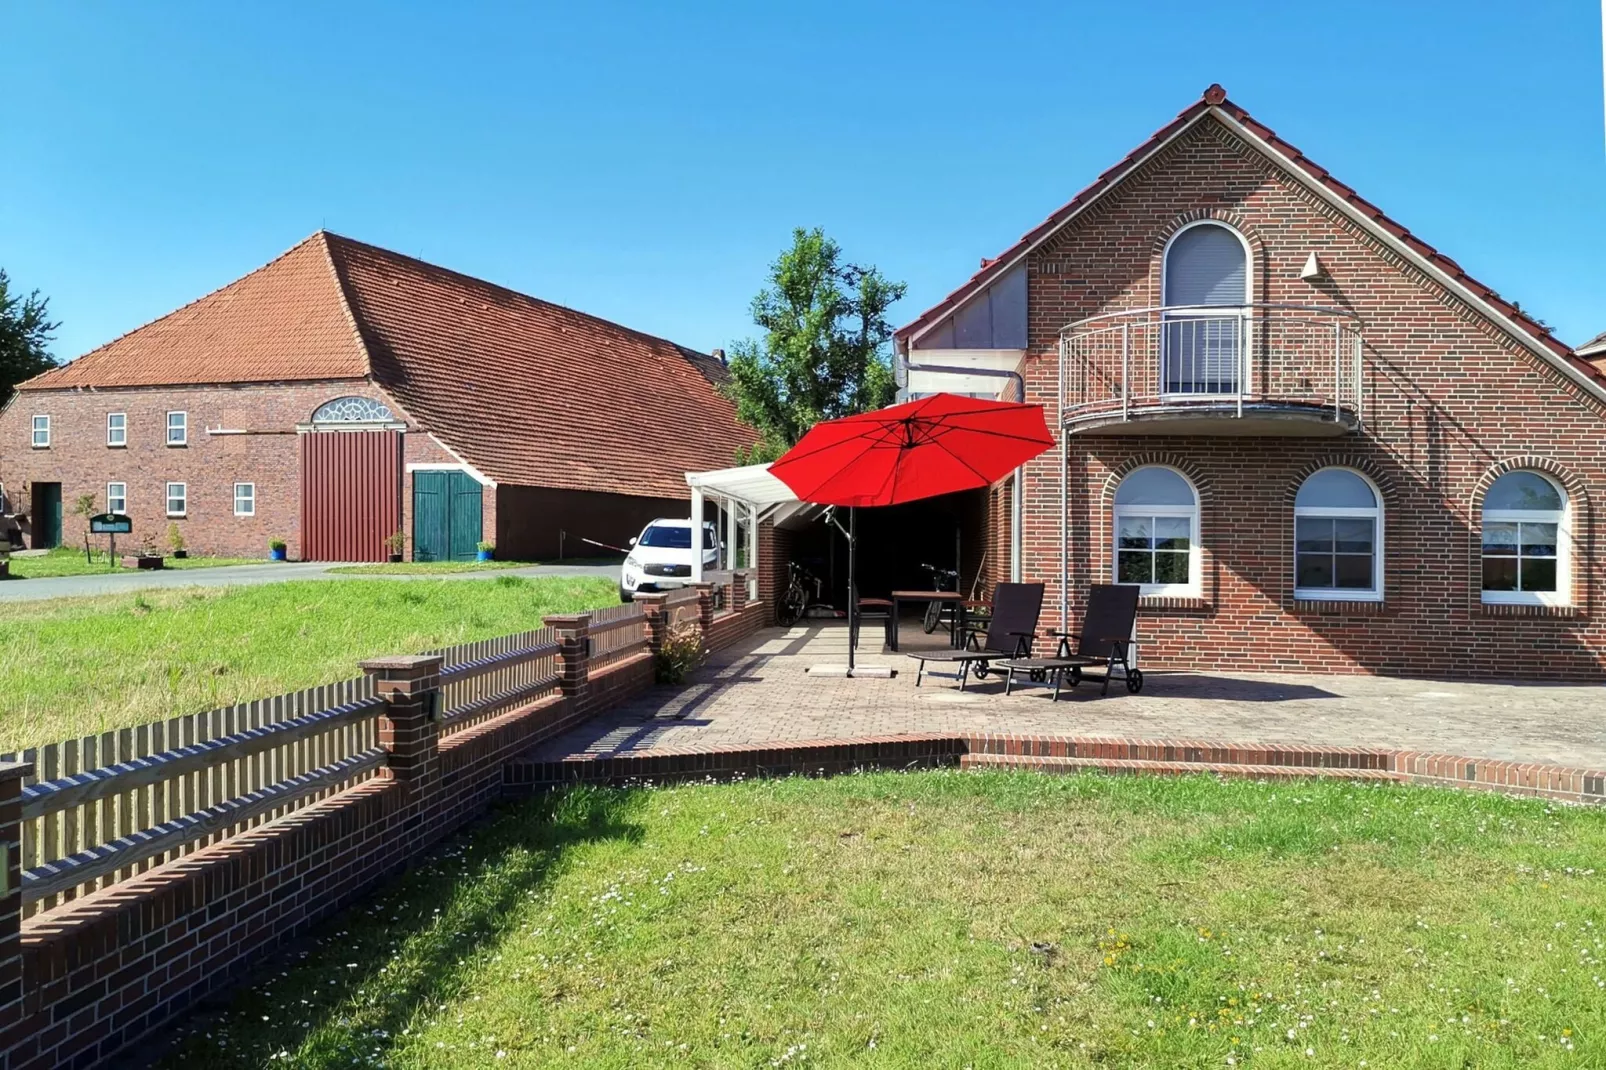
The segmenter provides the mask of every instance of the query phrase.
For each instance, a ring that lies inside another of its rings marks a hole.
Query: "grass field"
[[[33,579],[66,576],[93,575],[119,571],[120,567],[101,550],[96,550],[93,561],[88,561],[82,548],[58,547],[41,556],[12,556],[10,562],[11,579]],[[236,558],[192,557],[178,559],[168,555],[164,566],[169,569],[196,569],[228,565],[257,564],[259,560]],[[137,552],[137,546],[128,546],[129,552]]]
[[[360,573],[372,575],[418,575],[441,574],[520,568],[544,564],[579,565],[618,564],[619,558],[572,558],[559,561],[513,561],[495,560],[487,562],[467,561],[390,562],[339,566],[328,570],[333,573]]]
[[[586,577],[530,579],[501,577],[484,581],[290,582],[251,587],[159,589],[133,594],[0,605],[0,696],[0,752],[195,712],[359,675],[357,660],[382,653],[409,653],[540,627],[542,615],[614,604],[618,598],[613,581]]]
[[[508,808],[341,918],[240,990],[226,1011],[189,1020],[165,1067],[787,1067],[1455,1068],[1602,1067],[1606,1056],[1606,813],[1484,794],[1324,782],[1286,784],[991,773],[916,773],[553,795]]]

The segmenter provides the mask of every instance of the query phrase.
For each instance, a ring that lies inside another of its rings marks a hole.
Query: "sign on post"
[[[90,532],[96,534],[131,534],[132,527],[131,518],[125,514],[108,513],[95,515],[89,518]]]

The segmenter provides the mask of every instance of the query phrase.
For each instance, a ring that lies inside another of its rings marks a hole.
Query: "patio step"
[[[1113,773],[1159,775],[1189,775],[1206,773],[1227,777],[1288,780],[1311,778],[1339,779],[1357,782],[1397,783],[1401,778],[1393,772],[1376,769],[1237,763],[1122,759],[1090,757],[1038,756],[981,753],[968,753],[960,758],[961,769],[988,769],[1019,770],[1049,773],[1072,773],[1092,770]]]

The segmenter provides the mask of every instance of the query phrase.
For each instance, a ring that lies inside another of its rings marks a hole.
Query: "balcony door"
[[[1163,315],[1161,347],[1161,381],[1163,394],[1183,396],[1240,395],[1247,381],[1245,366],[1249,296],[1248,246],[1236,231],[1220,223],[1204,222],[1186,226],[1169,241],[1163,261]]]

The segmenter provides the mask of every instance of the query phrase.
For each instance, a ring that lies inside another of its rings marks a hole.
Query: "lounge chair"
[[[996,667],[1006,673],[1006,695],[1011,691],[1017,673],[1026,673],[1033,682],[1053,682],[1054,702],[1058,700],[1062,685],[1068,676],[1070,686],[1075,687],[1085,679],[1103,680],[1102,694],[1107,695],[1116,667],[1121,669],[1127,690],[1133,694],[1142,690],[1143,672],[1130,664],[1129,652],[1136,619],[1139,589],[1136,585],[1096,585],[1090,588],[1080,632],[1050,632],[1059,642],[1055,657],[1019,657],[1001,661]],[[1085,669],[1103,667],[1103,673],[1085,673]]]
[[[984,630],[967,629],[962,649],[912,652],[908,655],[919,662],[915,686],[920,686],[928,662],[957,665],[961,691],[972,672],[979,678],[986,678],[991,662],[1030,656],[1044,594],[1044,585],[1040,583],[999,583],[994,591],[993,612]]]

